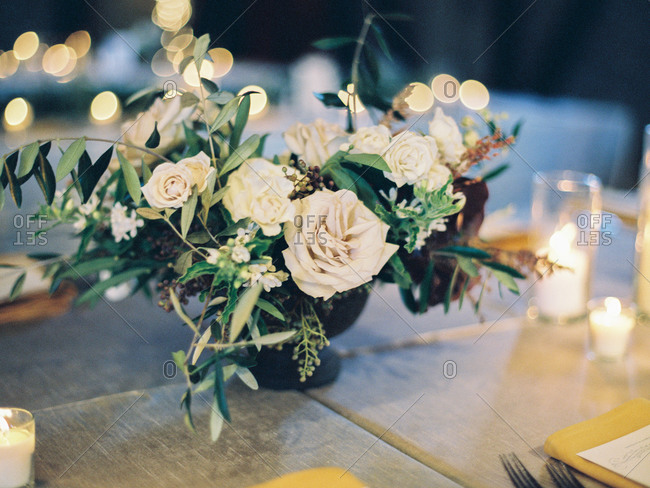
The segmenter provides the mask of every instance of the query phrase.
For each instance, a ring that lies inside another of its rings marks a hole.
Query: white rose
[[[193,181],[192,176],[188,169],[173,163],[163,163],[155,168],[149,181],[142,188],[142,192],[151,207],[160,208],[180,208],[183,204],[187,200],[191,193]]]
[[[465,150],[463,143],[463,138],[455,121],[452,117],[445,116],[441,108],[437,107],[434,117],[429,124],[429,135],[435,139],[438,147],[440,158],[442,163],[454,167],[458,165]]]
[[[318,119],[310,124],[297,123],[291,126],[283,135],[285,142],[292,153],[296,154],[300,158],[306,161],[308,165],[322,165],[336,152],[347,137],[346,133],[339,125],[328,123],[321,119]]]
[[[341,145],[340,150],[347,151],[350,144],[354,146],[350,152],[354,154],[363,153],[382,155],[390,143],[391,137],[389,129],[382,124],[377,126],[365,127],[361,128],[355,133],[349,136],[348,143]]]
[[[285,237],[289,248],[283,251],[284,260],[293,280],[303,292],[313,297],[328,299],[335,293],[352,289],[370,281],[381,269],[399,246],[385,242],[389,226],[383,222],[361,202],[353,192],[346,190],[333,191],[323,190],[314,193],[300,200],[294,201],[296,216],[293,222],[285,224]]]
[[[223,198],[223,203],[235,222],[247,217],[260,226],[264,235],[270,236],[277,235],[281,230],[281,223],[292,220],[295,210],[288,195],[295,189],[293,183],[286,178],[281,166],[276,165],[262,158],[254,158],[246,161],[229,176],[227,183],[228,189]]]
[[[424,186],[426,187],[428,191],[432,191],[437,190],[441,188],[448,182],[452,175],[451,171],[445,166],[440,164],[436,164],[432,166],[432,167],[427,176],[423,181]]]
[[[177,166],[185,168],[190,174],[192,178],[192,184],[197,186],[199,193],[201,193],[207,188],[207,178],[216,170],[211,165],[210,158],[202,151],[195,156],[183,159],[178,162]]]
[[[421,180],[426,178],[437,159],[437,148],[436,141],[430,136],[422,136],[410,131],[407,131],[394,138],[391,145],[384,155],[384,159],[392,172],[384,172],[385,177],[395,182],[398,187],[408,184],[412,185]]]
[[[144,147],[154,129],[155,122],[157,122],[157,129],[160,136],[159,146],[152,150],[158,153],[164,154],[180,144],[184,138],[182,122],[190,117],[193,107],[181,108],[181,96],[165,99],[157,98],[154,102],[146,111],[141,113],[133,120],[125,122],[122,126],[122,139],[124,143]],[[147,166],[159,160],[155,156],[133,148],[121,146],[121,149],[125,157],[132,162],[140,162],[143,157]]]

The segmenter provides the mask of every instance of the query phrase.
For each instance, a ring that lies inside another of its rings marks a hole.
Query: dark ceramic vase
[[[293,351],[293,345],[287,344],[280,350],[263,347],[256,357],[256,365],[250,369],[261,387],[276,390],[301,390],[323,386],[332,383],[338,377],[341,366],[341,360],[332,346],[324,348],[319,354],[320,364],[316,368],[312,376],[308,377],[305,382],[300,382],[297,361],[292,359]],[[369,290],[364,286],[333,298],[331,303],[321,311],[319,315],[328,339],[340,334],[352,326],[361,314],[369,297]]]

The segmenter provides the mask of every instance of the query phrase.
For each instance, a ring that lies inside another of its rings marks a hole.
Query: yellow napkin
[[[544,449],[547,454],[604,483],[617,488],[642,488],[642,486],[611,471],[596,464],[581,458],[577,453],[606,443],[640,429],[650,424],[650,399],[636,398],[602,415],[565,428],[551,435],[545,442]]]
[[[306,470],[289,474],[268,482],[250,487],[251,488],[366,488],[366,485],[351,474],[340,468],[332,467],[325,467]]]

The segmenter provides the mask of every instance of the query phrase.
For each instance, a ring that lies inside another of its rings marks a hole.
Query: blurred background
[[[318,117],[343,122],[343,112],[324,108],[313,96],[314,91],[336,92],[348,83],[352,46],[333,51],[318,51],[311,44],[324,36],[357,36],[365,13],[375,13],[383,17],[377,22],[392,52],[392,61],[378,50],[377,58],[381,68],[380,89],[388,100],[408,83],[419,82],[424,102],[418,109],[427,112],[437,105],[458,118],[477,107],[463,99],[448,103],[433,96],[430,88],[433,77],[446,73],[461,82],[472,79],[482,82],[493,113],[508,112],[509,118],[501,121],[506,128],[523,119],[523,129],[515,150],[507,156],[512,168],[494,182],[489,208],[494,210],[517,201],[519,214],[526,214],[533,172],[562,167],[595,173],[608,185],[628,191],[638,181],[643,126],[650,122],[649,1],[580,0],[505,0],[494,2],[471,0],[370,0],[258,0],[238,2],[199,0],[27,0],[0,3],[0,102],[3,130],[0,141],[3,153],[34,138],[85,134],[114,139],[121,135],[121,123],[137,115],[123,103],[131,93],[151,85],[161,86],[170,81],[184,88],[198,85],[196,69],[178,73],[180,61],[191,53],[196,37],[209,32],[212,38],[211,63],[204,63],[201,75],[236,93],[252,83],[264,94],[254,101],[252,130],[270,132],[267,153],[282,151],[281,131],[297,120],[310,121]],[[26,211],[39,200],[36,187],[32,198],[27,197]],[[409,15],[411,21],[387,15],[398,12]],[[5,211],[0,226],[10,225]]]

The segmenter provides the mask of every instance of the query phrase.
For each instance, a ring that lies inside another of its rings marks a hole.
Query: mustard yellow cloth
[[[283,477],[261,484],[249,488],[367,488],[367,486],[351,474],[340,468],[332,467],[324,467],[301,471],[282,476]]]
[[[650,424],[650,399],[636,398],[602,415],[565,428],[551,435],[545,442],[544,449],[547,454],[604,483],[616,488],[642,488],[638,484],[594,463],[581,458],[577,453],[606,443],[640,429]]]

